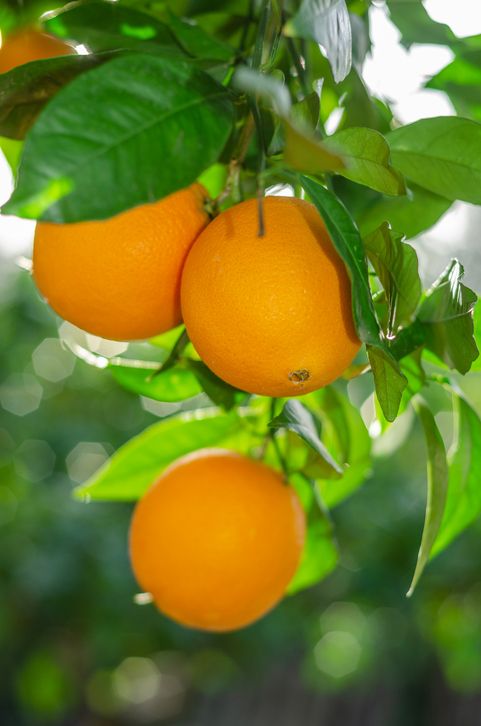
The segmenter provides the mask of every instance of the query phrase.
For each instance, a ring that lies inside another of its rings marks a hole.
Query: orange
[[[108,339],[125,340],[149,338],[181,323],[180,294],[181,270],[190,247],[210,218],[204,208],[206,193],[201,185],[195,184],[154,203],[137,207],[107,220],[66,224],[38,223],[35,234],[33,260],[33,274],[39,290],[54,310],[63,318],[88,332]]]
[[[191,341],[207,365],[220,377],[232,385],[251,393],[280,397],[300,395],[324,386],[339,376],[351,362],[360,346],[353,324],[350,281],[343,263],[334,248],[321,218],[314,206],[302,200],[283,197],[268,197],[264,200],[265,236],[258,237],[257,200],[246,201],[220,214],[199,237],[190,252],[184,268],[181,295],[183,316]]]
[[[141,587],[151,593],[158,608],[175,621],[186,626],[209,631],[227,631],[244,627],[261,617],[281,599],[299,563],[305,537],[305,516],[295,491],[283,482],[280,474],[261,463],[232,452],[216,449],[199,451],[181,458],[167,469],[156,483],[138,503],[133,516],[130,533],[130,553],[134,573]]]
[[[29,62],[64,55],[70,54],[74,52],[71,47],[55,37],[45,34],[34,28],[25,28],[9,36],[2,40],[0,52],[0,73],[4,73],[16,67]]]

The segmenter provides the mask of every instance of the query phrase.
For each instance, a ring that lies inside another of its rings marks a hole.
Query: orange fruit
[[[21,30],[3,39],[0,50],[0,73],[4,73],[16,67],[32,61],[40,60],[73,53],[74,51],[71,46],[52,36],[41,32],[33,28],[29,27]]]
[[[267,197],[264,201],[265,235],[259,238],[257,201],[252,199],[237,205],[220,214],[199,237],[190,252],[183,271],[181,295],[183,316],[190,339],[205,362],[217,375],[232,385],[251,393],[280,397],[300,395],[324,386],[340,376],[351,362],[360,346],[353,324],[350,281],[343,263],[335,250],[320,216],[313,205],[298,199],[282,197]]]
[[[209,220],[204,204],[207,194],[201,185],[195,184],[155,203],[139,206],[107,220],[67,224],[39,223],[36,228],[33,257],[33,275],[39,290],[54,310],[63,318],[88,332],[108,339],[125,340],[149,338],[181,323],[180,292],[181,270],[190,246]]]
[[[305,516],[295,491],[283,482],[280,474],[261,463],[232,452],[216,449],[199,451],[181,458],[167,469],[156,483],[137,504],[132,520],[130,532],[130,554],[134,573],[141,587],[151,593],[158,608],[178,623],[202,630],[227,631],[244,627],[261,617],[281,599],[299,563],[305,537]]]

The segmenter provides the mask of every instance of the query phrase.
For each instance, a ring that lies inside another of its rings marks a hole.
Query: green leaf
[[[405,326],[410,323],[417,309],[422,293],[422,284],[419,276],[417,255],[413,247],[403,242],[397,237],[393,235],[386,222],[365,238],[364,243],[368,257],[383,287],[388,308],[388,323],[387,334],[390,338],[400,326]]]
[[[349,14],[344,0],[303,0],[299,10],[296,14],[284,27],[284,33],[289,36],[299,37],[312,40],[321,45],[325,49],[327,57],[331,65],[335,82],[341,82],[348,74],[352,64],[352,38]]]
[[[178,41],[186,52],[195,57],[202,59],[209,59],[223,61],[229,61],[235,54],[235,50],[229,45],[215,38],[207,33],[198,25],[191,21],[188,21],[180,18],[173,13],[169,11],[169,26]]]
[[[155,368],[150,367],[135,367],[127,365],[110,364],[109,368],[116,381],[124,388],[134,393],[156,400],[164,402],[175,402],[184,400],[202,392],[202,388],[194,374],[189,370],[178,366],[169,368],[164,372],[157,373]]]
[[[421,543],[416,566],[412,581],[407,596],[411,596],[429,559],[433,545],[439,531],[445,507],[448,482],[448,467],[444,443],[431,411],[422,401],[417,401],[415,407],[424,431],[426,441],[428,458],[427,475],[427,498],[425,519]]]
[[[446,505],[441,525],[432,549],[432,557],[440,552],[481,514],[481,420],[473,409],[462,396],[453,395],[455,411],[455,441],[449,456],[449,480]]]
[[[475,342],[479,350],[481,347],[481,304],[478,300],[474,308],[473,320],[474,330],[474,334]],[[481,356],[478,356],[474,362],[471,369],[477,371],[481,370]]]
[[[457,117],[439,117],[420,120],[392,131],[387,137],[390,145],[393,164],[407,177],[419,185],[452,201],[457,199],[481,205],[481,124],[471,120]]]
[[[294,123],[301,124],[308,127],[311,131],[317,128],[319,122],[320,108],[320,100],[319,96],[316,92],[312,92],[299,101],[293,104],[291,111],[291,117]]]
[[[198,383],[213,403],[227,410],[231,410],[236,404],[246,398],[246,393],[229,385],[213,373],[203,362],[189,359],[184,362],[188,369],[195,377]]]
[[[446,269],[435,282],[427,293],[419,311],[418,317],[422,324],[427,348],[451,368],[455,369],[464,374],[469,370],[473,361],[480,355],[474,337],[473,311],[477,298],[476,294],[461,282],[464,272],[462,265],[456,260],[452,260]]]
[[[285,118],[284,123],[285,147],[284,152],[284,162],[295,170],[311,173],[320,173],[326,171],[340,171],[346,166],[341,156],[328,148],[327,144],[316,136],[306,127],[297,126],[289,120]]]
[[[347,396],[340,393],[332,385],[311,394],[319,404],[318,412],[322,422],[322,439],[327,448],[339,462],[346,466],[340,479],[316,479],[315,484],[319,490],[324,504],[329,508],[336,506],[352,494],[365,480],[371,470],[371,439],[358,409],[348,400]]]
[[[315,520],[309,523],[303,552],[299,566],[287,589],[287,594],[292,595],[315,584],[323,579],[335,569],[339,558],[337,548],[333,539],[330,524],[324,519],[320,519],[318,515]]]
[[[82,499],[131,501],[139,498],[151,486],[166,467],[179,457],[198,449],[224,443],[240,431],[241,422],[237,414],[215,415],[211,410],[195,411],[194,417],[184,416],[161,421],[148,428],[122,446],[92,478],[75,490],[75,495]]]
[[[309,463],[312,468],[317,464],[322,468],[322,471],[336,477],[342,474],[342,469],[332,457],[320,438],[317,423],[311,411],[299,401],[293,399],[286,402],[280,414],[273,418],[269,424],[269,428],[277,430],[282,429],[296,433],[317,454],[316,459]]]
[[[388,199],[381,197],[371,205],[362,210],[357,220],[361,234],[364,236],[372,232],[384,222],[388,221],[395,234],[405,235],[409,240],[432,227],[445,213],[451,207],[451,201],[443,197],[415,185],[411,185],[406,196]]]
[[[233,119],[233,109],[228,92],[206,74],[187,63],[157,56],[137,54],[116,59],[77,78],[58,93],[41,114],[26,140],[18,184],[11,199],[3,209],[4,213],[59,222],[67,222],[106,218],[138,204],[151,202],[192,183],[202,171],[216,161],[230,133]],[[105,193],[115,188],[115,194]]]
[[[94,67],[115,57],[115,53],[107,53],[96,56],[92,55],[69,55],[23,64],[6,73],[0,75],[0,134],[12,139],[21,140],[33,124],[38,115],[47,102],[56,95],[61,88],[77,76]]]
[[[341,156],[345,163],[345,168],[337,172],[353,181],[367,186],[382,193],[390,195],[402,195],[406,193],[405,185],[401,175],[390,165],[390,151],[388,143],[382,135],[373,129],[365,128],[348,128],[325,139],[324,146]]]
[[[290,111],[291,105],[290,95],[287,87],[278,77],[259,72],[247,66],[240,66],[237,69],[233,78],[233,87],[250,95],[260,98],[281,117],[287,117]]]
[[[407,385],[407,378],[401,371],[399,364],[392,356],[381,348],[368,345],[367,350],[370,363],[374,378],[376,395],[384,415],[388,422],[392,422],[398,414],[403,393]]]
[[[16,178],[18,172],[18,168],[23,148],[23,142],[4,137],[0,137],[0,149],[9,165],[14,179]]]
[[[425,8],[421,0],[388,0],[388,5],[392,21],[395,23],[401,32],[403,44],[407,47],[414,43],[429,44],[436,44],[452,46],[458,40],[447,24],[438,23],[431,18]]]
[[[185,54],[169,27],[151,16],[115,2],[73,2],[60,9],[48,14],[43,22],[46,31],[63,39],[75,41],[88,47],[90,51],[96,52],[114,49],[155,50],[155,46],[181,57]]]
[[[448,95],[459,114],[463,116],[470,116],[476,120],[481,122],[481,100],[479,90],[481,83],[481,71],[479,53],[474,57],[457,57],[426,83],[426,88],[441,90]]]

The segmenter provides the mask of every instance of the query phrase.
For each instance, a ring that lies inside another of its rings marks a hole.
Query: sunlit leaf
[[[330,524],[324,519],[320,519],[319,514],[309,524],[301,561],[297,570],[287,589],[287,594],[292,595],[319,582],[335,569],[339,558],[337,549],[333,538]]]
[[[399,363],[388,353],[381,348],[367,345],[367,349],[369,360],[374,378],[376,395],[384,415],[387,420],[391,422],[395,419],[398,414],[403,393],[407,385],[407,380],[405,375],[401,371]]]
[[[426,511],[422,538],[415,570],[407,596],[411,596],[429,559],[433,545],[439,531],[445,508],[448,479],[448,467],[444,443],[432,413],[426,404],[418,400],[415,407],[424,431],[426,442],[428,458],[427,473],[427,494]]]
[[[110,370],[114,378],[122,387],[134,393],[156,400],[164,402],[172,402],[181,401],[200,393],[202,388],[196,377],[190,370],[177,366],[156,374],[156,369],[141,367],[136,367],[121,365],[111,365]]]
[[[216,161],[230,133],[233,119],[233,109],[228,92],[207,75],[190,64],[156,56],[136,54],[116,59],[79,77],[59,92],[43,111],[26,140],[18,184],[11,199],[2,210],[7,213],[30,218],[40,218],[60,222],[105,218],[141,203],[151,202],[192,183],[202,171]],[[115,188],[115,194],[104,192]]]

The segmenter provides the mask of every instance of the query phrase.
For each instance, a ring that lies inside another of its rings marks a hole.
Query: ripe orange
[[[305,532],[305,516],[296,493],[284,483],[280,475],[265,465],[232,452],[214,449],[196,452],[180,459],[165,471],[157,482],[138,503],[133,516],[130,533],[130,552],[133,569],[140,586],[151,593],[157,606],[162,612],[183,625],[210,631],[228,631],[246,626],[262,616],[280,600],[297,568],[303,547]]]
[[[195,184],[154,203],[137,207],[107,220],[66,224],[39,223],[36,229],[33,258],[33,275],[39,289],[50,305],[60,316],[88,332],[110,339],[123,340],[149,338],[181,323],[180,294],[181,270],[190,247],[210,218],[204,208],[206,193],[201,185]]]
[[[30,27],[21,30],[3,39],[0,50],[0,73],[4,73],[16,67],[29,62],[74,53],[73,48],[56,38]]]
[[[252,393],[281,397],[300,395],[328,384],[340,375],[351,362],[360,346],[353,325],[350,281],[343,263],[334,248],[321,218],[314,206],[302,200],[283,197],[268,197],[264,200],[265,236],[258,237],[257,200],[246,201],[220,214],[199,237],[189,253],[183,272],[181,296],[183,317],[191,340],[206,364],[220,377],[232,385]]]

